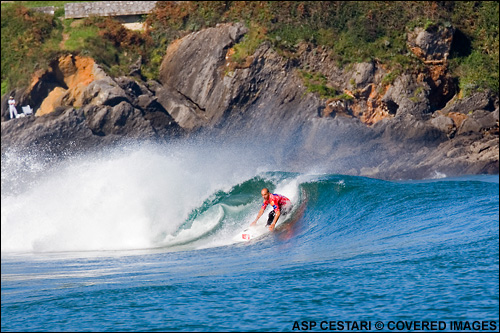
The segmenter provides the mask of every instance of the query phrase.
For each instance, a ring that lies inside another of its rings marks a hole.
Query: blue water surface
[[[262,174],[213,194],[191,213],[179,230],[192,228],[198,219],[220,206],[223,215],[216,227],[174,246],[159,246],[145,249],[78,251],[2,252],[1,269],[1,331],[291,331],[297,322],[348,321],[381,321],[386,325],[391,321],[497,321],[499,317],[499,176],[471,176],[423,181],[392,182],[353,176],[325,175],[310,177],[288,173]],[[244,221],[235,226],[236,215],[245,212],[254,217],[259,209],[259,190],[264,186],[274,188],[291,179],[301,179],[297,183],[298,197],[293,215],[272,233],[248,242],[235,242],[218,246],[198,246],[224,234],[234,232],[249,221]]]

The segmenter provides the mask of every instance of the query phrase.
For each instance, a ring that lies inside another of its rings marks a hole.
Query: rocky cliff
[[[248,30],[241,24],[223,24],[191,34],[171,44],[166,51],[158,80],[145,82],[135,77],[111,78],[90,60],[71,56],[56,59],[48,72],[38,73],[29,89],[12,92],[21,105],[31,104],[37,111],[35,116],[8,120],[7,95],[2,99],[2,152],[12,147],[49,150],[55,152],[104,146],[125,139],[140,139],[169,140],[174,137],[202,136],[212,138],[237,138],[254,142],[263,146],[263,153],[270,154],[282,164],[284,170],[314,165],[325,171],[392,179],[434,177],[438,172],[450,175],[488,173],[498,174],[498,97],[486,92],[459,99],[453,80],[446,73],[447,59],[453,36],[453,29],[416,30],[408,35],[408,46],[425,65],[424,70],[418,73],[400,75],[388,84],[385,79],[389,73],[380,63],[362,63],[342,69],[337,66],[326,50],[302,43],[295,58],[286,58],[278,54],[265,42],[241,64],[232,60],[233,48]],[[303,72],[323,74],[328,85],[343,93],[336,97],[323,98],[309,91],[303,77]]]

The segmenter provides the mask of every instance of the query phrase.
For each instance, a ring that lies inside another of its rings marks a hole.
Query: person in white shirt
[[[18,116],[17,110],[16,107],[16,102],[13,97],[14,96],[10,96],[9,99],[8,103],[9,105],[10,119],[17,118]]]

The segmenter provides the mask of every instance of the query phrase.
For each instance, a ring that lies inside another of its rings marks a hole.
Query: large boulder
[[[436,117],[431,119],[431,124],[441,131],[443,132],[449,137],[453,136],[456,130],[456,127],[454,121],[449,117],[442,115],[440,115]]]
[[[373,62],[365,62],[359,63],[354,65],[352,70],[345,74],[347,74],[346,82],[348,82],[351,89],[363,88],[370,84],[370,83],[374,82],[375,77],[376,68]]]
[[[391,118],[376,124],[372,129],[389,142],[405,143],[409,146],[434,147],[448,139],[446,133],[429,121],[423,121],[411,115],[407,115],[394,118]]]
[[[472,113],[472,118],[477,121],[479,125],[481,130],[488,130],[499,127],[499,111],[498,107],[495,111],[491,112],[484,110],[476,110],[476,111]]]
[[[2,152],[7,148],[20,149],[34,149],[44,151],[52,151],[55,153],[59,153],[71,150],[77,146],[80,148],[84,147],[88,148],[94,144],[93,135],[92,131],[87,127],[84,114],[81,110],[76,110],[72,108],[58,108],[53,113],[38,117],[27,117],[16,119],[15,121],[1,122],[2,141],[1,139]]]
[[[418,57],[425,62],[430,63],[442,63],[446,61],[449,55],[455,29],[450,26],[448,27],[440,25],[432,25],[426,28],[418,27],[407,33],[407,44],[411,51]]]
[[[448,102],[445,107],[441,111],[441,113],[446,114],[453,112],[467,114],[471,113],[476,110],[493,110],[493,101],[491,97],[489,92],[479,92],[475,93],[470,96],[461,99],[457,96]]]
[[[130,138],[151,138],[155,136],[155,132],[149,121],[145,120],[140,110],[136,109],[130,104],[124,101],[123,101],[115,106],[104,106],[100,107],[95,105],[90,105],[84,108],[83,111],[86,117],[88,126],[94,134],[99,136],[116,135],[126,136]]]
[[[417,79],[413,75],[405,74],[397,77],[393,84],[391,85],[382,98],[382,100],[390,114],[401,116],[410,115],[418,119],[422,120],[426,114],[430,113],[431,110],[428,98],[427,99],[429,88],[425,82],[417,82]]]
[[[207,124],[207,118],[205,110],[200,109],[198,105],[185,96],[175,90],[167,88],[162,88],[157,91],[158,95],[157,101],[181,127],[189,131],[193,131]]]
[[[209,28],[189,35],[172,43],[168,48],[160,68],[160,82],[170,91],[168,98],[159,98],[160,103],[172,97],[176,100],[175,105],[164,105],[168,112],[170,108],[180,109],[179,113],[175,111],[174,119],[191,127],[196,123],[201,111],[206,119],[212,124],[220,119],[229,102],[230,81],[224,79],[224,68],[227,50],[233,46],[248,30],[241,24],[224,24],[213,28]],[[186,118],[193,117],[193,121]],[[166,94],[166,89],[161,91]]]
[[[110,77],[106,77],[101,79],[91,82],[84,92],[82,99],[82,103],[85,105],[95,105],[99,106],[104,105],[114,106],[119,104],[124,101],[130,102],[124,90]]]

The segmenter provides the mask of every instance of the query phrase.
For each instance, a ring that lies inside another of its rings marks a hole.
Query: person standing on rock
[[[8,106],[9,104],[10,119],[17,118],[18,116],[17,110],[16,108],[16,104],[17,104],[12,95],[9,97]]]
[[[286,214],[291,210],[292,206],[290,200],[286,197],[282,195],[278,194],[270,194],[268,188],[263,188],[261,192],[261,196],[263,197],[264,201],[258,214],[257,218],[251,224],[251,226],[255,225],[260,217],[263,215],[264,211],[268,204],[272,204],[271,205],[273,209],[269,214],[267,225],[270,231],[272,231],[276,224],[279,217]]]

